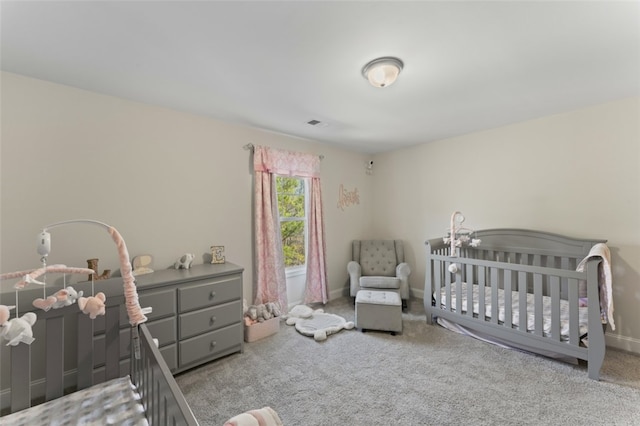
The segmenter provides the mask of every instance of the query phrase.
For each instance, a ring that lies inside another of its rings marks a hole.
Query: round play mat
[[[330,335],[338,332],[343,329],[350,329],[354,328],[354,323],[350,321],[348,322],[342,317],[334,314],[324,313],[314,313],[311,317],[297,320],[295,324],[295,327],[297,331],[306,336],[311,336],[317,341],[325,340]]]

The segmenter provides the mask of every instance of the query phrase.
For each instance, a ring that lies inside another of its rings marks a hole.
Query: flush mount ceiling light
[[[362,70],[363,76],[375,87],[382,88],[390,85],[394,83],[403,68],[403,63],[400,59],[393,57],[382,57],[373,60],[366,64]]]

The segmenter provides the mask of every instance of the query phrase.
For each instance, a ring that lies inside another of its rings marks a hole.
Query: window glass
[[[305,250],[306,244],[306,182],[303,178],[276,176],[276,188],[278,200],[278,206],[284,256],[285,268],[305,267],[306,262]]]

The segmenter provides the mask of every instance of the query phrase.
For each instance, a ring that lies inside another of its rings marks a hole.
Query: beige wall
[[[113,225],[125,236],[131,256],[150,252],[155,258],[155,269],[170,267],[181,254],[194,251],[200,264],[212,245],[224,245],[227,260],[245,267],[245,297],[252,298],[251,155],[241,147],[250,143],[324,155],[322,171],[331,298],[340,297],[346,285],[351,240],[369,237],[401,238],[406,241],[407,260],[414,271],[411,280],[413,295],[423,297],[424,269],[424,240],[444,234],[452,210],[460,210],[467,216],[467,225],[477,228],[512,227],[537,229],[569,235],[608,239],[613,256],[617,331],[607,335],[609,345],[640,352],[640,100],[634,98],[375,156],[373,175],[364,173],[368,156],[312,142],[10,74],[1,73],[2,128],[0,146],[0,272],[38,267],[39,260],[35,250],[36,233],[46,224],[74,218],[93,218]],[[101,270],[119,268],[112,242],[101,228],[80,225],[52,230],[53,250],[48,262],[84,266],[87,258],[99,257]],[[340,184],[349,191],[358,190],[359,202],[339,209],[338,202]]]
[[[154,256],[156,269],[168,268],[184,252],[196,253],[196,263],[202,263],[211,245],[224,245],[227,260],[245,267],[244,280],[245,298],[252,300],[252,195],[251,154],[242,147],[249,143],[324,155],[322,170],[330,292],[332,297],[340,297],[347,278],[346,261],[350,255],[350,240],[366,236],[371,228],[371,177],[365,174],[364,164],[367,156],[321,144],[63,86],[8,73],[2,73],[1,86],[2,103],[0,217],[0,271],[5,272],[39,267],[39,258],[36,252],[36,235],[43,226],[62,220],[88,218],[103,221],[117,228],[126,240],[131,256],[148,253]],[[48,262],[85,267],[87,258],[100,258],[100,269],[118,270],[116,251],[107,233],[99,227],[79,225],[52,229],[52,252]],[[340,184],[350,189],[358,188],[360,203],[339,210],[337,203]]]
[[[406,240],[409,261],[414,270],[411,281],[414,294],[422,298],[424,281],[424,240],[444,235],[451,212],[461,210],[467,218],[465,225],[478,229],[508,227],[536,229],[578,237],[607,239],[612,252],[616,332],[607,332],[608,344],[640,353],[640,99],[632,98],[575,111],[378,155],[375,159],[374,183],[376,190],[374,225],[380,236],[394,236]]]

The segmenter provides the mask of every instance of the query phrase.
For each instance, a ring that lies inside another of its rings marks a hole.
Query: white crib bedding
[[[65,396],[0,418],[0,425],[24,426],[45,425],[97,425],[148,426],[148,422],[139,396],[133,386],[129,377],[115,379],[69,394]]]
[[[560,333],[562,341],[569,341],[569,303],[565,300],[560,300]],[[543,295],[543,334],[550,337],[551,325],[551,298]],[[535,328],[534,295],[529,293],[527,296],[527,332],[533,332]],[[511,321],[514,327],[518,329],[520,316],[519,309],[519,293],[516,291],[512,291],[512,316]],[[588,307],[579,307],[579,335],[582,336],[586,335],[588,330]],[[505,322],[505,301],[504,290],[498,288],[498,301],[499,305],[498,312],[498,320],[501,324]],[[490,318],[492,313],[492,290],[490,286],[485,286],[485,317]],[[479,294],[478,285],[473,284],[473,312],[476,316],[479,312]],[[467,285],[464,281],[462,284],[462,312],[467,313]],[[456,284],[451,284],[451,306],[455,311],[456,303]],[[446,288],[442,286],[441,291],[440,300],[443,305],[446,305]]]

